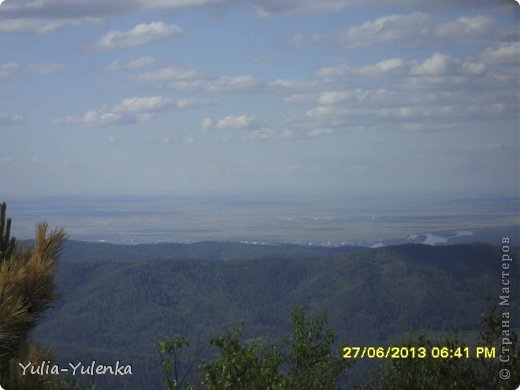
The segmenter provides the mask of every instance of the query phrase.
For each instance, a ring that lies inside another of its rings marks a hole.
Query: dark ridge
[[[212,241],[189,243],[163,243],[130,245],[90,242],[70,240],[66,243],[61,259],[64,262],[97,261],[114,261],[118,262],[135,261],[150,259],[183,259],[187,258],[213,260],[238,259],[249,259],[273,256],[318,256],[357,252],[369,250],[365,247],[353,246],[330,247],[297,245],[291,244],[267,245],[259,245],[243,243]]]

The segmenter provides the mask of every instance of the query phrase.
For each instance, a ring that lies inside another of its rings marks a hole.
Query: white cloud
[[[348,89],[352,81],[335,79],[336,88],[309,93],[306,99],[291,95],[291,102],[297,101],[315,104],[305,110],[304,119],[289,123],[289,128],[298,129],[298,134],[306,133],[307,137],[327,135],[324,131],[312,130],[323,129],[334,132],[358,129],[382,131],[386,129],[418,131],[435,131],[452,130],[463,127],[464,122],[473,121],[493,123],[496,118],[507,120],[513,119],[517,112],[517,94],[513,91],[505,92],[502,84],[498,85],[490,75],[491,70],[484,64],[473,58],[462,59],[452,58],[443,54],[437,53],[420,62],[412,61],[406,62],[398,77],[384,78],[377,84],[383,87]],[[350,68],[349,72],[358,73],[360,69],[364,71],[377,69],[377,67]],[[357,79],[358,83],[363,83],[363,79]]]
[[[329,128],[316,128],[318,129],[314,129],[307,131],[307,136],[310,138],[315,138],[330,135],[334,133],[334,130],[333,130]]]
[[[382,109],[380,115],[384,117],[397,117],[402,119],[406,119],[421,116],[429,116],[431,111],[426,110],[422,107],[402,106],[401,107],[386,109]]]
[[[21,65],[15,62],[6,63],[0,64],[0,80],[9,78],[16,74],[27,70],[32,73],[39,75],[44,75],[51,74],[66,68],[66,64],[56,63],[36,63],[28,65],[24,70]]]
[[[210,100],[198,99],[187,99],[183,98],[174,100],[160,96],[154,96],[150,97],[137,97],[127,98],[110,109],[103,107],[97,110],[88,112],[81,117],[75,117],[71,116],[55,118],[54,124],[75,124],[89,126],[105,126],[147,122],[153,118],[157,112],[178,109],[183,109],[195,106],[210,104]]]
[[[510,106],[503,102],[492,103],[490,104],[480,105],[476,104],[469,107],[470,111],[476,114],[493,115],[495,116],[505,114],[510,110]]]
[[[171,144],[173,141],[171,137],[166,136],[162,138],[161,142],[164,144]]]
[[[150,97],[137,97],[127,98],[117,105],[113,107],[112,112],[119,113],[134,113],[151,112],[149,111],[155,112],[173,104],[172,100],[161,96],[154,96]]]
[[[266,128],[262,129],[254,130],[245,135],[239,138],[243,141],[248,141],[253,142],[271,140],[291,140],[297,138],[297,135],[295,131],[288,129],[282,130],[278,130],[270,128]]]
[[[306,116],[313,119],[326,117],[325,118],[337,115],[337,110],[331,107],[327,106],[318,106],[316,107],[311,109],[306,112],[305,115]]]
[[[195,70],[172,66],[170,67],[166,67],[153,72],[149,72],[136,76],[130,78],[132,81],[143,82],[162,83],[170,81],[180,81],[193,80],[202,76]]]
[[[195,139],[193,137],[189,136],[185,136],[183,139],[183,143],[186,145],[191,145],[195,143]]]
[[[126,14],[141,10],[152,9],[176,9],[209,6],[229,2],[228,0],[115,0],[108,1],[104,0],[92,0],[88,1],[80,0],[10,0],[2,4],[2,11],[0,15],[0,32],[45,34],[53,32],[63,27],[106,22],[107,18]]]
[[[331,128],[342,127],[346,125],[363,124],[371,123],[376,124],[382,120],[395,122],[399,128],[414,126],[418,123],[422,123],[424,129],[433,128],[453,128],[450,122],[458,121],[490,120],[494,117],[513,117],[515,112],[513,103],[497,101],[486,101],[481,99],[457,101],[453,97],[454,101],[444,104],[428,105],[425,101],[422,105],[418,104],[412,105],[405,101],[395,102],[392,106],[377,104],[372,102],[355,105],[331,105],[317,106],[304,114],[310,119],[309,126],[315,126],[323,128]],[[396,127],[395,123],[392,127]]]
[[[332,105],[349,101],[362,101],[368,96],[368,92],[364,90],[360,89],[356,89],[352,90],[346,90],[326,91],[321,94],[318,98],[318,103],[321,105]]]
[[[411,70],[411,75],[426,76],[437,76],[444,75],[452,73],[454,63],[449,56],[439,53],[435,53],[434,55],[424,61],[422,64],[414,66]]]
[[[192,91],[215,93],[237,93],[258,92],[262,90],[265,86],[263,82],[255,77],[250,75],[241,75],[213,77],[206,76],[202,73],[190,68],[170,66],[152,72],[148,72],[140,75],[130,77],[129,80],[136,82],[149,83],[162,88],[169,88],[182,91]]]
[[[88,1],[80,0],[9,0],[4,3],[0,15],[0,32],[34,33],[41,34],[49,33],[68,25],[81,25],[89,23],[102,23],[108,18],[136,12],[140,10],[158,9],[171,10],[200,7],[218,7],[240,5],[244,3],[236,0],[113,0],[92,0]],[[351,6],[367,5],[380,6],[380,0],[320,0],[246,0],[245,2],[255,6],[260,17],[276,14],[337,12]],[[429,0],[396,0],[391,4],[414,8],[425,7],[435,9],[457,8],[461,9],[489,7],[504,7],[510,2],[499,2],[493,0]]]
[[[434,32],[434,36],[448,40],[452,40],[455,36],[457,40],[472,40],[489,39],[496,35],[496,28],[494,20],[491,17],[479,15],[474,17],[461,17],[456,20],[447,22],[439,25]]]
[[[193,145],[195,142],[195,138],[191,136],[185,136],[181,138],[176,138],[176,139],[169,136],[165,136],[161,139],[161,143],[167,145],[174,144]]]
[[[211,128],[222,129],[241,129],[248,128],[259,123],[254,117],[249,115],[244,114],[242,115],[229,115],[217,120],[207,117],[203,119],[200,125],[202,130],[207,130]]]
[[[319,1],[309,0],[288,0],[284,1],[270,0],[254,0],[250,1],[257,7],[257,13],[261,16],[265,17],[273,14],[284,13],[317,13],[335,11],[341,10],[354,3],[352,0],[323,0]]]
[[[313,13],[336,12],[352,6],[371,6],[381,6],[380,0],[323,0],[319,1],[313,0],[250,0],[250,2],[256,6],[258,15],[264,17],[275,14],[286,13]],[[391,5],[399,5],[413,7],[423,7],[438,8],[445,9],[446,7],[467,9],[468,6],[478,7],[495,6],[499,6],[504,4],[497,4],[496,0],[480,0],[478,3],[472,0],[394,0]]]
[[[297,48],[301,48],[315,41],[313,38],[308,38],[302,33],[296,33],[289,39],[288,43],[292,46]]]
[[[10,0],[2,4],[2,11],[0,15],[0,31],[11,32],[48,33],[67,25],[76,25],[106,20],[107,17],[113,17],[133,13],[140,10],[155,9],[171,10],[216,5],[222,3],[231,2],[227,0],[115,0],[108,1],[102,0],[92,0],[88,1],[80,0]]]
[[[215,127],[219,129],[241,129],[249,127],[253,123],[255,119],[254,117],[247,115],[243,115],[235,116],[231,115],[225,117],[221,119],[216,122]]]
[[[184,32],[179,26],[172,24],[173,25],[168,25],[162,22],[153,22],[148,24],[137,24],[132,30],[126,31],[109,31],[91,46],[91,47],[103,50],[109,50],[137,46],[164,39],[180,35]]]
[[[67,25],[78,25],[88,23],[97,23],[101,20],[98,18],[87,17],[67,18],[59,18],[59,16],[55,18],[42,18],[32,16],[26,17],[19,17],[15,18],[3,17],[5,18],[0,17],[0,33],[23,33],[46,34],[53,32]],[[1,6],[5,8],[8,4],[17,3],[12,1]]]
[[[505,149],[505,146],[503,144],[499,143],[488,144],[487,148],[491,150],[501,150]]]
[[[353,70],[354,75],[355,74],[367,76],[376,76],[402,74],[407,70],[407,66],[405,62],[400,58],[393,58],[384,60],[374,65],[367,65]]]
[[[308,46],[312,44],[318,43],[323,40],[324,36],[320,33],[314,33],[308,36],[300,32],[295,34],[290,38],[286,40],[287,44],[296,48],[302,48]]]
[[[286,172],[289,173],[293,173],[300,169],[300,165],[298,164],[286,164],[285,169]]]
[[[330,83],[332,81],[326,79],[322,80],[302,80],[282,79],[278,79],[268,84],[269,88],[273,90],[285,92],[296,92],[313,91],[324,86],[325,85]]]
[[[460,62],[458,63],[460,70],[462,74],[471,75],[483,75],[485,72],[487,68],[485,64],[481,63],[474,62],[468,61],[464,61],[466,62]]]
[[[136,3],[142,6],[148,7],[161,8],[177,9],[198,7],[209,6],[228,3],[230,0],[138,0]]]
[[[23,117],[19,115],[11,115],[4,113],[0,113],[0,126],[5,126],[17,124],[23,122]]]
[[[155,59],[151,57],[141,57],[130,61],[126,63],[123,63],[119,60],[114,60],[108,65],[103,68],[103,70],[109,72],[123,70],[133,69],[137,69],[149,66],[155,64]]]
[[[315,34],[310,37],[299,34],[297,41],[300,45],[325,41],[334,41],[344,48],[351,49],[383,44],[398,44],[408,46],[421,46],[427,43],[453,44],[456,36],[456,43],[475,42],[489,43],[505,39],[514,40],[516,36],[513,31],[497,28],[494,19],[488,16],[461,17],[444,23],[425,13],[414,12],[416,13],[386,15],[336,33]]]
[[[383,79],[383,81],[391,80],[392,84],[383,84],[384,88],[368,90],[361,89],[356,93],[347,88],[351,81],[335,80],[337,87],[345,86],[345,89],[327,90],[321,93],[309,93],[306,100],[295,95],[295,101],[313,102],[317,105],[306,112],[307,128],[318,129],[328,129],[334,132],[358,129],[383,131],[389,129],[411,131],[451,131],[461,128],[464,121],[493,121],[495,117],[514,118],[516,98],[506,96],[500,86],[488,78],[489,72],[486,65],[473,59],[455,59],[441,55],[433,55],[418,64],[414,61],[407,62],[405,68],[408,72],[414,65],[425,74],[421,76],[415,75],[409,76],[406,71],[402,73],[403,79]],[[458,87],[439,89],[437,85],[432,88],[427,83],[434,83]],[[415,80],[420,89],[400,81]],[[352,69],[348,72],[356,73],[360,68]],[[312,137],[311,133],[307,130],[307,136]],[[318,136],[327,134],[316,132]]]
[[[497,64],[518,65],[520,61],[520,42],[512,42],[510,43],[504,43],[491,47],[487,48],[481,57],[486,63],[493,64]]]
[[[433,22],[431,17],[422,13],[414,13],[403,15],[392,15],[384,16],[368,22],[363,23],[361,26],[351,28],[338,34],[337,39],[339,44],[346,48],[354,48],[370,46],[375,44],[401,42],[412,41],[429,36]]]
[[[359,88],[355,89],[351,89],[330,91],[326,91],[319,95],[315,102],[321,106],[326,106],[337,105],[342,103],[352,105],[376,105],[383,106],[394,105],[396,101],[396,97],[400,94],[394,90],[390,90],[382,88],[376,89],[364,89]]]
[[[8,62],[10,63],[6,63],[0,64],[0,80],[5,79],[9,77],[20,70],[20,66],[18,63],[14,62]]]
[[[310,93],[296,93],[290,95],[283,98],[283,101],[290,104],[297,103],[295,104],[304,103],[309,103],[313,102],[317,98]]]
[[[206,130],[210,129],[213,125],[213,121],[211,118],[207,117],[203,119],[200,125],[200,126],[202,130]]]
[[[346,65],[338,65],[340,66],[332,67],[323,67],[317,70],[315,73],[316,76],[322,78],[331,78],[340,77],[348,73],[349,69],[350,68]]]
[[[128,62],[126,66],[127,69],[136,69],[146,67],[151,65],[155,63],[155,59],[151,57],[142,57],[134,59]]]
[[[65,64],[57,63],[39,63],[37,64],[33,64],[29,65],[29,70],[33,73],[43,75],[45,75],[57,72],[67,67],[66,66]]]
[[[409,72],[410,77],[408,82],[412,84],[421,85],[434,84],[457,85],[474,83],[477,78],[486,76],[487,68],[485,64],[469,59],[462,60],[460,59],[454,59],[447,55],[439,53],[435,53],[420,64],[416,64],[412,66]]]
[[[250,75],[239,75],[235,76],[223,76],[211,81],[207,83],[206,88],[209,92],[218,93],[235,93],[256,91],[260,90],[263,86],[262,82],[258,79]]]
[[[204,105],[213,104],[214,102],[215,101],[209,99],[187,98],[180,98],[175,101],[175,107],[179,109],[183,109],[191,107]]]
[[[375,64],[364,65],[357,68],[353,68],[345,64],[339,65],[335,67],[324,67],[317,70],[314,74],[318,77],[323,79],[336,78],[349,74],[365,76],[405,75],[411,65],[400,58],[390,58],[381,61]]]
[[[322,105],[331,105],[347,101],[352,99],[353,95],[350,91],[327,91],[322,93],[318,99],[318,103]]]
[[[96,126],[105,126],[121,124],[125,123],[125,118],[120,114],[116,114],[108,112],[89,111],[81,117],[75,117],[71,116],[63,117],[59,117],[54,120],[54,124],[71,124],[75,125]],[[130,122],[127,119],[126,123]]]
[[[123,69],[124,67],[119,60],[115,60],[103,68],[103,71],[109,72],[116,71]]]

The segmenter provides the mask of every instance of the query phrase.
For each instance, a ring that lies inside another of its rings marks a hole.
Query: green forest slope
[[[267,253],[260,246],[217,243],[192,244],[191,250],[184,252],[194,258],[180,258],[179,253],[172,254],[163,248],[147,251],[141,246],[139,255],[122,256],[120,246],[104,244],[74,243],[80,251],[76,259],[70,246],[64,255],[58,271],[58,281],[63,298],[35,331],[35,339],[55,348],[62,361],[122,361],[135,367],[131,385],[118,378],[116,384],[131,387],[141,383],[150,384],[159,379],[157,358],[153,350],[154,342],[167,335],[179,334],[189,338],[192,355],[198,346],[205,346],[197,352],[197,358],[203,361],[211,359],[213,351],[208,349],[209,339],[218,335],[221,331],[245,322],[245,337],[261,336],[267,341],[277,340],[287,335],[290,329],[290,313],[295,306],[303,306],[308,316],[328,312],[329,327],[334,330],[345,345],[379,345],[417,330],[440,332],[452,330],[473,331],[478,329],[481,314],[492,304],[498,303],[500,276],[500,248],[479,244],[434,247],[422,245],[404,245],[336,254],[324,251],[303,256],[304,249],[293,246],[270,247]],[[131,254],[134,245],[124,248]]]

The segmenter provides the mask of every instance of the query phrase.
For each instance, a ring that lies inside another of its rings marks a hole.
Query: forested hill
[[[249,259],[272,256],[318,256],[365,251],[369,248],[357,246],[340,246],[336,247],[284,244],[275,245],[212,241],[191,243],[162,243],[129,245],[69,240],[66,244],[61,258],[63,262],[94,261],[112,261],[116,262],[152,259],[193,259],[216,260]]]
[[[325,251],[341,249],[329,248],[270,247],[220,243],[202,243],[189,245],[165,244],[127,246],[73,242],[68,245],[58,270],[58,282],[63,299],[35,331],[35,339],[54,347],[62,359],[75,361],[92,359],[109,361],[122,360],[134,362],[137,368],[132,380],[150,383],[159,379],[157,360],[152,344],[163,336],[178,334],[186,336],[194,349],[196,345],[209,346],[209,339],[242,321],[246,323],[245,337],[259,336],[268,340],[277,340],[286,335],[290,326],[289,314],[294,307],[302,305],[310,316],[327,311],[330,326],[344,342],[354,345],[380,344],[418,330],[439,331],[455,330],[470,331],[478,329],[481,313],[499,300],[501,248],[480,244],[435,247],[422,245],[404,245],[330,255]],[[196,357],[200,361],[212,358],[210,347]],[[172,255],[171,248],[184,248],[187,258],[182,259],[180,251]],[[297,251],[307,251],[314,256],[299,256]],[[74,257],[74,249],[81,248],[81,253]],[[519,287],[518,279],[510,283]],[[519,275],[516,267],[512,275]],[[516,249],[512,256],[519,257]],[[520,318],[517,312],[511,317]],[[511,296],[520,296],[516,291]],[[224,260],[228,256],[234,260]]]

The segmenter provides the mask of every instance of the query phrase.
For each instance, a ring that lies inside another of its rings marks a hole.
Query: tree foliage
[[[340,353],[334,353],[332,349],[337,337],[333,331],[325,328],[327,321],[325,317],[306,320],[304,310],[299,308],[294,310],[291,316],[293,325],[293,335],[289,342],[287,361],[289,371],[287,377],[287,388],[296,389],[332,389],[336,388],[338,379],[341,375],[348,367],[347,360],[344,359]]]
[[[0,206],[0,261],[7,261],[11,257],[16,241],[14,237],[10,238],[11,219],[6,219],[6,205],[4,201]]]
[[[165,384],[168,390],[172,390],[178,388],[182,388],[184,382],[188,373],[187,369],[181,376],[181,371],[180,367],[181,361],[181,349],[189,344],[187,339],[182,336],[175,336],[171,338],[165,337],[154,346],[159,355],[161,362],[161,370],[165,380]]]
[[[373,372],[369,381],[364,385],[365,389],[379,389],[383,390],[415,388],[419,389],[474,390],[512,390],[517,389],[520,384],[520,349],[516,333],[512,330],[508,330],[503,333],[501,313],[495,307],[483,315],[481,323],[481,331],[478,340],[474,345],[463,342],[456,334],[451,334],[435,340],[427,338],[424,334],[411,338],[401,345],[408,348],[413,347],[417,350],[421,346],[430,352],[435,347],[446,348],[445,351],[468,347],[470,356],[435,358],[428,356],[423,359],[414,358],[402,359],[395,359]],[[499,358],[500,350],[500,345],[504,337],[511,342],[508,362],[501,362]],[[495,347],[495,358],[476,357],[475,350],[477,346],[490,348]],[[500,372],[505,369],[512,375],[507,380],[501,379]]]
[[[51,356],[51,350],[33,345],[29,340],[30,332],[37,324],[43,312],[49,308],[59,297],[55,280],[55,275],[57,260],[66,238],[65,232],[61,228],[49,232],[48,225],[44,222],[37,225],[35,242],[33,247],[23,247],[15,243],[14,239],[9,239],[10,219],[5,223],[5,204],[2,204],[0,223],[2,258],[0,262],[0,383],[10,389],[25,389],[44,388],[48,378],[44,376],[22,376],[17,362],[48,360]]]
[[[332,351],[337,336],[330,330],[326,329],[327,319],[323,317],[306,320],[303,309],[295,309],[291,315],[293,328],[292,336],[280,345],[264,345],[259,338],[246,342],[242,341],[243,326],[226,331],[210,343],[219,349],[219,353],[213,362],[202,364],[199,382],[188,387],[197,388],[225,390],[230,389],[268,389],[272,390],[295,389],[335,389],[341,376],[349,366],[340,354]],[[185,338],[174,338],[157,344],[156,348],[160,355],[168,390],[180,387],[177,379],[173,378],[178,367],[179,348],[187,344]]]
[[[284,378],[280,371],[281,364],[283,359],[282,354],[274,347],[270,348],[264,347],[258,339],[248,343],[242,343],[241,338],[242,329],[236,328],[224,333],[217,338],[212,340],[211,344],[221,349],[220,353],[214,362],[202,365],[201,383],[207,390],[216,389],[283,389]]]

